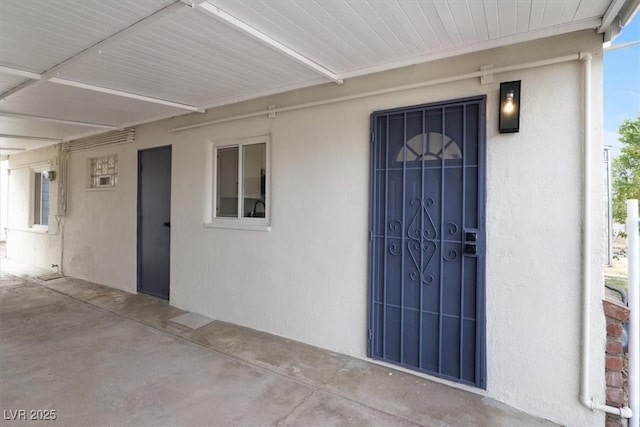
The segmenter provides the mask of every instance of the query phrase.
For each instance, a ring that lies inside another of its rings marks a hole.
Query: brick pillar
[[[603,303],[607,326],[606,363],[605,367],[606,383],[606,403],[611,406],[620,407],[625,406],[624,385],[622,373],[623,365],[623,345],[621,340],[621,336],[623,331],[623,323],[629,318],[629,309],[618,303],[604,299]],[[606,419],[606,427],[621,427],[626,425],[626,421],[615,415],[607,414]]]

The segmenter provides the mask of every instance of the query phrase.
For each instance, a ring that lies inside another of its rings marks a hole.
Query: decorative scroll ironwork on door
[[[485,97],[411,107],[374,113],[372,117],[372,131],[371,208],[369,353],[371,357],[467,384],[485,388],[484,240],[484,180],[485,156],[484,125]]]

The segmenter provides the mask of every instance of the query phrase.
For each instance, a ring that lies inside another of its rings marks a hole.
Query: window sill
[[[271,226],[267,222],[263,221],[258,222],[254,220],[246,219],[222,219],[216,218],[211,222],[203,224],[205,228],[212,228],[233,229],[237,230],[258,231],[271,231]]]
[[[49,231],[48,226],[42,226],[34,225],[33,227],[19,228],[7,228],[6,230],[10,232],[13,231],[23,232],[27,233],[44,234],[49,234]]]
[[[84,191],[91,192],[96,192],[109,191],[113,191],[117,189],[117,187],[88,187],[84,189],[86,190]]]

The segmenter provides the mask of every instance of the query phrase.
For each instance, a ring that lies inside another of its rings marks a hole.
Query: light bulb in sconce
[[[513,113],[514,109],[515,109],[514,100],[514,91],[510,91],[506,93],[506,98],[504,103],[503,110],[504,113],[509,115],[509,114]]]
[[[500,82],[500,94],[498,98],[499,102],[498,108],[499,124],[498,128],[500,133],[513,133],[519,131],[520,117],[520,107],[521,81],[512,81],[508,82]]]

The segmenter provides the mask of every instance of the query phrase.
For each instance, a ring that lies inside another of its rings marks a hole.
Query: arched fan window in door
[[[436,160],[440,161],[444,157],[445,160],[462,159],[462,154],[459,144],[447,136],[437,132],[431,132],[419,134],[409,139],[403,147],[399,151],[396,157],[396,162],[409,161],[432,161]]]

